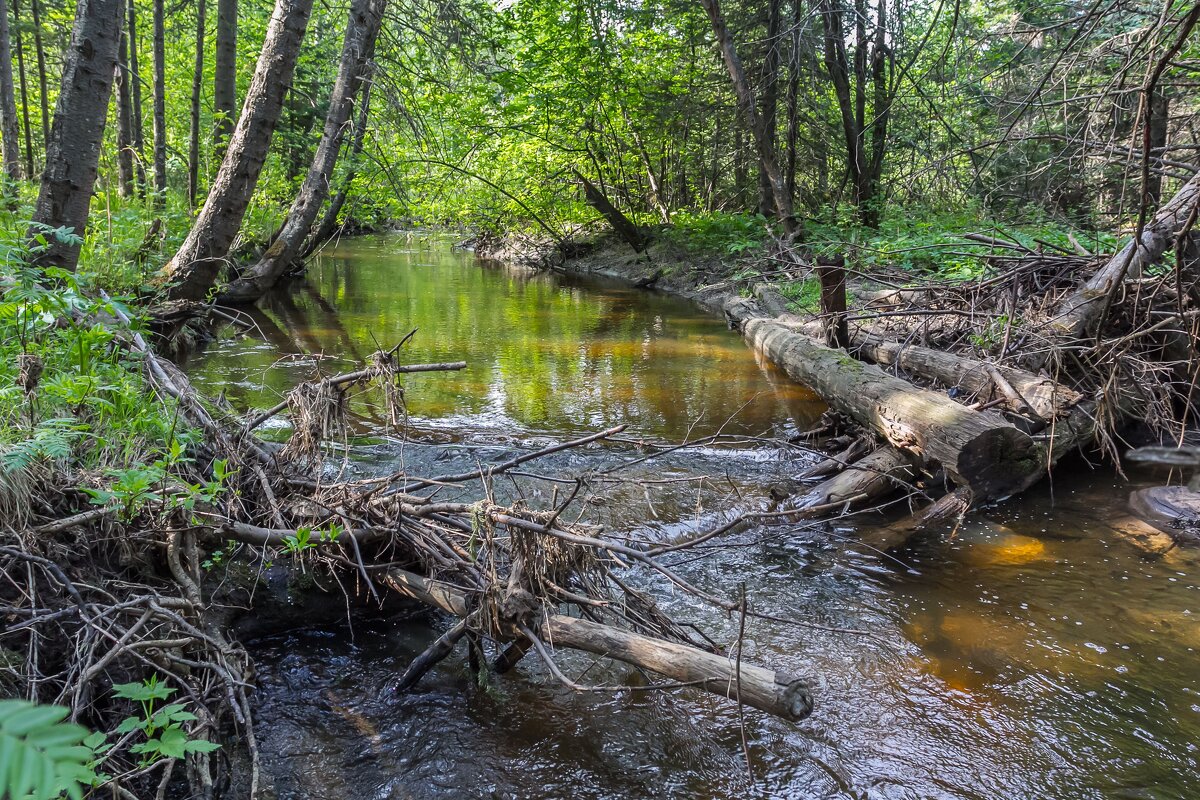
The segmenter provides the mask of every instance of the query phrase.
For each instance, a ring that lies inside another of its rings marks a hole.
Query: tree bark
[[[357,170],[357,162],[363,149],[368,121],[374,68],[369,55],[361,77],[362,85],[359,91],[358,110],[354,124],[354,130],[347,157],[348,165],[339,188],[328,205],[320,221],[311,232],[302,252],[302,257],[308,257],[324,242],[332,237],[338,226],[338,217],[349,195]]]
[[[797,677],[700,650],[683,644],[659,639],[565,615],[545,614],[533,626],[540,638],[558,648],[576,649],[625,662],[750,706],[790,721],[799,721],[811,714],[813,703],[807,685]],[[384,581],[397,592],[460,617],[468,617],[471,612],[469,599],[455,587],[394,568],[386,573]],[[501,631],[506,641],[520,641],[520,634],[515,631]]]
[[[132,77],[128,59],[128,35],[126,30],[120,37],[117,69],[114,78],[117,85],[117,151],[118,173],[118,191],[121,197],[131,197],[134,193],[134,164],[133,151],[131,83]],[[125,0],[130,3],[134,0]]]
[[[65,55],[62,80],[52,125],[48,138],[46,164],[34,213],[30,237],[40,235],[42,226],[71,228],[79,238],[85,234],[91,196],[95,182],[118,52],[118,43],[122,25],[120,0],[91,0],[78,4],[71,39]],[[64,242],[50,236],[47,246],[33,257],[34,264],[75,270],[80,248],[78,243]]]
[[[797,225],[782,173],[779,168],[772,140],[768,138],[766,129],[757,111],[754,93],[749,83],[719,5],[719,0],[700,0],[709,17],[719,49],[734,87],[739,109],[754,139],[762,170],[767,174],[774,196],[776,216],[788,235],[795,233]]]
[[[171,299],[203,299],[215,285],[220,269],[238,232],[264,163],[311,14],[312,0],[277,0],[243,110],[231,138],[220,169],[194,225],[178,251],[164,268],[162,276],[172,284],[168,292]]]
[[[761,103],[761,122],[766,146],[777,156],[778,82],[781,62],[780,32],[782,23],[782,0],[768,0],[768,12],[766,48],[763,64]],[[769,175],[760,163],[759,178],[759,212],[766,216],[770,216],[775,209],[774,193]],[[789,191],[787,176],[784,172],[783,179],[783,191]]]
[[[2,152],[3,170],[8,177],[14,180],[21,179],[21,156],[19,142],[19,120],[16,107],[9,19],[7,0],[0,0],[0,148]]]
[[[1139,247],[1133,238],[1088,280],[1062,303],[1062,310],[1052,323],[1052,327],[1059,335],[1069,338],[1079,338],[1096,325],[1105,306],[1105,298],[1119,289],[1119,284],[1127,277],[1139,277],[1144,268],[1157,262],[1174,242],[1175,238],[1195,204],[1200,202],[1200,173],[1196,173],[1169,202],[1163,205],[1143,229]]]
[[[195,50],[191,98],[188,162],[188,189],[189,207],[195,207],[199,189],[200,130],[201,96],[204,74],[204,47],[206,28],[206,0],[196,0],[196,27]]]
[[[154,170],[155,205],[160,208],[165,205],[165,194],[167,187],[166,155],[167,151],[165,113],[165,53],[164,0],[154,0],[152,48],[153,64],[153,116],[154,150],[153,156]]]
[[[218,154],[223,154],[224,146],[233,130],[234,119],[238,116],[238,0],[217,0],[217,37],[216,64],[212,78],[212,109],[216,115],[216,125],[211,139]]]
[[[48,141],[50,126],[50,119],[48,103],[48,83],[42,34],[40,6],[39,0],[31,0],[36,59],[37,63],[40,94],[40,109],[42,124],[42,132],[44,141]]]
[[[354,0],[351,5],[343,46],[338,76],[333,89],[321,139],[308,172],[279,232],[258,263],[232,283],[221,295],[222,302],[239,303],[253,302],[273,286],[291,265],[298,254],[329,192],[330,183],[357,94],[362,86],[366,59],[373,52],[387,0]]]
[[[213,102],[216,119],[214,133],[214,149],[219,159],[223,154],[225,145],[233,130],[237,114],[236,95],[236,50],[238,27],[238,0],[217,0],[217,15]]]
[[[572,171],[583,187],[586,201],[608,221],[616,233],[638,253],[644,251],[648,243],[641,229],[612,204],[606,195],[585,176],[576,170]]]
[[[829,349],[771,319],[755,316],[751,305],[740,299],[726,304],[726,314],[740,327],[745,338],[792,377],[821,395],[829,404],[883,436],[892,445],[910,454],[922,465],[939,464],[956,482],[970,487],[979,499],[1001,498],[1027,487],[1043,469],[1033,438],[1008,423],[998,413],[971,411],[938,392],[920,389],[875,367],[856,360],[841,350]]]
[[[1151,95],[1149,105],[1148,133],[1150,144],[1148,157],[1152,159],[1165,157],[1168,140],[1169,118],[1169,100],[1162,88],[1157,88]],[[1159,171],[1152,169],[1147,177],[1146,193],[1150,201],[1155,204],[1161,201],[1163,175]]]
[[[21,112],[24,140],[25,164],[25,176],[26,180],[32,180],[35,174],[34,160],[28,98],[28,85],[23,38],[21,29],[19,0],[13,0],[13,20],[15,27],[15,41],[18,66],[20,93]]]
[[[142,75],[140,69],[136,17],[136,0],[127,0],[127,22],[129,57],[128,61],[132,106],[132,132],[136,179],[139,192],[144,194],[146,183],[145,160],[145,143],[143,119],[142,88]]]

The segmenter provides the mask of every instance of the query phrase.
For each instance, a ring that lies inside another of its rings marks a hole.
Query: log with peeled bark
[[[799,497],[793,504],[801,511],[838,506],[860,506],[867,501],[880,498],[906,486],[906,482],[915,476],[915,471],[910,460],[903,453],[892,447],[884,447],[848,465],[844,470],[816,485]]]
[[[1200,202],[1200,173],[1196,173],[1147,223],[1142,230],[1140,248],[1133,238],[1080,287],[1063,301],[1061,311],[1051,323],[1052,329],[1061,336],[1075,338],[1085,335],[1098,321],[1106,306],[1105,298],[1115,292],[1118,284],[1127,278],[1140,277],[1143,269],[1159,261],[1175,239],[1195,205]]]
[[[827,348],[771,319],[755,316],[755,307],[740,298],[727,304],[726,314],[756,349],[782,368],[789,376],[817,392],[832,406],[883,436],[891,445],[915,457],[922,466],[938,464],[959,484],[969,486],[979,500],[1001,498],[1029,486],[1042,471],[1042,458],[1031,437],[1007,422],[999,413],[972,411],[940,393],[922,389],[849,356],[845,351]]]
[[[680,643],[662,640],[582,619],[556,614],[545,614],[532,627],[540,639],[556,647],[575,649],[631,664],[792,721],[800,721],[811,713],[814,704],[805,682],[797,677],[700,650]],[[384,583],[397,592],[465,619],[473,612],[468,597],[456,587],[402,570],[392,569],[385,574]],[[506,641],[521,641],[519,630],[501,632]]]

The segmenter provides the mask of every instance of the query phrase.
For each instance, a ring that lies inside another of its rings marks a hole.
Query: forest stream
[[[255,724],[267,779],[279,798],[535,798],[763,797],[894,798],[1174,798],[1191,796],[1200,767],[1200,634],[1196,557],[1177,552],[1149,561],[1103,522],[1122,511],[1129,490],[1161,482],[1162,475],[1131,473],[1129,483],[1065,460],[1050,483],[972,515],[954,536],[920,536],[889,557],[855,545],[855,530],[843,524],[757,527],[677,564],[678,571],[701,587],[734,594],[742,580],[751,606],[795,623],[749,620],[745,657],[805,675],[812,683],[817,710],[798,725],[769,717],[697,691],[635,692],[644,678],[630,668],[563,656],[563,666],[593,682],[624,682],[631,690],[593,695],[567,690],[530,659],[484,688],[473,686],[461,647],[410,692],[394,696],[388,685],[446,626],[446,620],[419,608],[384,614],[345,609],[339,596],[328,596],[334,610],[288,630],[261,631],[248,642],[256,667]],[[248,333],[231,325],[185,365],[194,383],[242,408],[266,407],[315,370],[338,373],[417,330],[401,352],[404,363],[467,360],[466,371],[412,376],[405,384],[408,418],[398,434],[371,393],[354,398],[347,463],[329,467],[364,474],[407,466],[445,471],[505,460],[515,453],[625,423],[629,430],[614,440],[533,462],[524,474],[497,482],[496,491],[551,503],[563,488],[535,476],[594,473],[656,455],[619,471],[586,513],[615,532],[648,526],[667,536],[711,519],[732,504],[753,505],[813,460],[779,443],[813,424],[824,408],[817,398],[756,357],[720,319],[685,301],[612,283],[485,263],[440,237],[402,234],[345,239],[312,260],[306,278],[265,298]],[[737,639],[738,621],[685,597],[659,596],[664,606],[726,645]],[[660,455],[656,447],[719,433],[746,436],[736,448],[694,447]]]

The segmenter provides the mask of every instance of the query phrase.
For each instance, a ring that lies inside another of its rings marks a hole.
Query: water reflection
[[[953,537],[925,536],[895,555],[905,569],[855,545],[851,529],[799,530],[785,526],[747,531],[704,560],[679,564],[684,576],[708,589],[744,582],[752,604],[798,624],[751,621],[746,657],[812,678],[818,710],[800,726],[749,713],[745,732],[754,780],[747,778],[737,713],[722,701],[696,693],[580,695],[561,688],[534,662],[484,688],[471,686],[460,653],[426,676],[418,691],[395,699],[382,690],[438,633],[442,620],[421,614],[328,623],[268,637],[251,644],[258,667],[257,726],[269,780],[279,798],[911,798],[1009,799],[1192,798],[1200,765],[1200,598],[1195,555],[1177,551],[1152,560],[1124,540],[1117,525],[1130,486],[1064,463],[1054,483],[970,519]],[[630,420],[645,435],[673,438],[710,432],[732,415],[728,430],[749,433],[801,424],[818,408],[809,396],[755,360],[719,323],[671,299],[472,263],[467,255],[386,238],[351,241],[314,264],[310,285],[268,303],[255,338],[225,337],[192,365],[193,375],[225,389],[236,405],[265,405],[315,367],[333,371],[418,327],[410,361],[469,360],[468,373],[414,378],[410,409],[428,425],[475,430],[492,444],[468,449],[440,440],[406,444],[405,457],[453,471],[502,460],[533,438],[556,437]],[[643,526],[666,537],[713,506],[705,492],[723,491],[750,503],[790,469],[784,453],[766,448],[728,453],[684,450],[645,466],[644,478],[690,480],[655,486],[652,497],[633,484],[605,487],[606,503],[587,512],[616,532]],[[562,453],[538,468],[550,473],[605,468],[634,450],[625,445]],[[666,594],[663,604],[726,644],[737,636],[737,620]],[[564,668],[598,682],[637,682],[640,677],[621,667],[592,667],[590,659],[562,657]],[[381,468],[394,466],[398,451],[386,443],[366,451]],[[548,504],[551,488],[522,480],[529,502]]]
[[[736,335],[689,303],[603,282],[575,279],[495,264],[479,265],[471,254],[455,251],[438,239],[389,236],[347,240],[314,260],[307,278],[265,299],[254,318],[266,347],[247,346],[232,328],[196,358],[189,370],[200,385],[235,387],[226,391],[237,404],[268,405],[312,370],[312,361],[277,362],[283,353],[320,357],[322,369],[331,372],[352,367],[379,345],[390,346],[416,327],[418,333],[402,353],[408,363],[465,360],[470,364],[463,373],[414,377],[408,399],[410,413],[420,421],[511,432],[584,432],[626,423],[640,434],[672,440],[718,431],[751,435],[809,423],[822,408],[814,396],[789,381],[779,381],[770,366],[755,366]]]

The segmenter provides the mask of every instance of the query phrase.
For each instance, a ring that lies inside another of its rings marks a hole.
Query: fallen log
[[[911,461],[901,452],[891,447],[883,447],[851,464],[842,471],[814,487],[794,502],[795,507],[802,512],[841,505],[848,506],[860,505],[869,500],[877,499],[904,487],[915,474]]]
[[[874,366],[854,359],[844,351],[827,348],[777,322],[754,315],[754,308],[741,299],[726,304],[726,313],[752,345],[787,372],[789,376],[819,393],[829,404],[879,433],[893,446],[913,456],[921,466],[940,465],[958,484],[969,486],[977,499],[1001,498],[1024,488],[1041,473],[1041,459],[1031,437],[994,412],[973,412],[940,393],[923,390]]]
[[[631,664],[792,721],[802,720],[812,712],[813,700],[805,682],[794,676],[750,664],[742,663],[679,643],[666,641],[573,617],[547,613],[530,625],[539,637],[555,646],[580,650]],[[398,593],[466,619],[474,611],[466,594],[451,585],[396,568],[385,572],[383,582]],[[521,633],[515,629],[498,631],[504,641],[521,641]],[[497,631],[478,631],[486,635],[496,637]]]
[[[1048,377],[1012,367],[999,365],[932,348],[889,340],[860,328],[850,333],[849,353],[882,366],[895,366],[907,372],[950,388],[958,388],[982,398],[990,397],[997,389],[1017,412],[1023,405],[1039,419],[1049,420],[1064,413],[1083,398],[1080,394]],[[824,328],[818,320],[797,325],[784,324],[817,340],[824,336]]]
[[[1062,302],[1060,312],[1051,323],[1052,329],[1062,337],[1079,338],[1097,323],[1107,304],[1105,301],[1127,277],[1140,277],[1144,268],[1158,262],[1173,243],[1177,234],[1200,199],[1200,173],[1196,173],[1177,193],[1172,199],[1162,206],[1142,230],[1139,242],[1133,238],[1092,276]]]
[[[989,397],[997,388],[1014,407],[1023,402],[1032,413],[1043,420],[1053,419],[1081,400],[1081,395],[1049,378],[1019,369],[1004,367],[930,348],[891,341],[861,331],[852,336],[850,352],[881,365],[893,366],[948,387],[957,387],[983,398]]]

